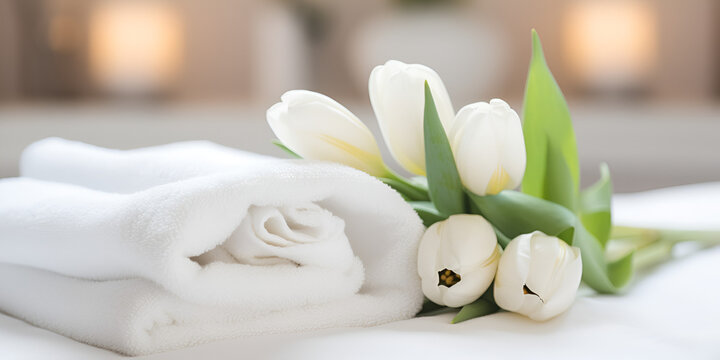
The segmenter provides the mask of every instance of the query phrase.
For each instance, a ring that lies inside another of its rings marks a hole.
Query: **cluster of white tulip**
[[[454,215],[444,221],[436,223],[429,228],[420,243],[418,267],[425,295],[436,304],[454,307],[462,306],[477,300],[494,281],[495,302],[504,309],[524,314],[533,319],[543,320],[559,314],[570,306],[579,285],[581,270],[579,251],[556,238],[537,233],[522,235],[512,241],[502,255],[492,226],[480,215]],[[505,102],[499,99],[466,105],[456,115],[442,80],[434,70],[420,64],[407,64],[392,60],[372,70],[369,81],[369,96],[383,136],[393,158],[408,172],[422,176],[426,175],[424,136],[423,131],[426,81],[434,100],[439,119],[446,131],[462,183],[470,191],[480,196],[496,194],[503,190],[516,188],[521,182],[526,166],[526,154],[521,122],[516,112]],[[333,99],[321,94],[304,90],[293,90],[284,94],[279,102],[267,110],[267,120],[274,133],[285,146],[303,158],[338,162],[361,170],[379,178],[398,178],[383,161],[378,145],[370,130],[351,112]]]
[[[461,214],[452,216],[429,227],[421,240],[419,252],[418,271],[422,281],[423,293],[434,303],[450,307],[458,307],[474,302],[487,291],[494,279],[493,297],[498,306],[506,310],[524,315],[534,320],[543,321],[560,314],[570,307],[574,299],[581,279],[582,265],[579,248],[570,246],[560,239],[537,232],[521,235],[511,241],[502,253],[492,226],[480,215]]]
[[[462,182],[469,190],[478,195],[495,194],[505,189],[512,189],[520,184],[525,168],[526,156],[520,120],[516,112],[500,99],[466,105],[455,115],[449,95],[441,79],[435,71],[423,65],[408,64],[392,60],[372,70],[369,82],[370,99],[386,144],[395,160],[409,173],[426,176],[423,126],[425,97],[423,84],[427,81],[434,99],[439,117],[448,134]],[[292,90],[283,95],[280,102],[271,107],[267,112],[268,123],[281,142],[303,158],[340,162],[378,177],[391,177],[391,172],[382,159],[378,145],[370,130],[351,112],[333,99],[321,94],[304,90]]]

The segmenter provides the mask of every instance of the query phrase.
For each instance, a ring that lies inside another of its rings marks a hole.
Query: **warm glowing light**
[[[587,86],[603,89],[617,89],[640,86],[646,80],[654,64],[655,59],[657,34],[654,12],[650,4],[641,0],[582,0],[572,3],[568,11],[564,29],[566,54],[572,70]]]
[[[90,20],[90,37],[89,46],[91,71],[95,81],[105,89],[113,92],[127,94],[141,94],[161,90],[169,85],[176,76],[180,64],[182,47],[182,24],[179,14],[170,2],[156,1],[116,0],[99,2],[93,9]]]

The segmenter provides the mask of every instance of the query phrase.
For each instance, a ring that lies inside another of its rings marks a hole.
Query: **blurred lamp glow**
[[[641,0],[579,0],[571,4],[568,10],[564,29],[566,54],[571,68],[579,79],[587,86],[594,89],[611,90],[642,87],[655,63],[657,36],[655,14],[650,4]]]
[[[93,8],[90,19],[90,38],[89,45],[91,70],[93,78],[102,89],[114,93],[126,95],[139,95],[150,94],[164,90],[172,83],[177,74],[181,59],[182,41],[182,22],[179,14],[171,3],[161,1],[115,0],[100,2]]]

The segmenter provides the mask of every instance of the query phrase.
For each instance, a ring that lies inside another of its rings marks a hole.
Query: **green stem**
[[[720,231],[704,231],[688,230],[690,231],[653,229],[623,226],[615,226],[612,230],[612,240],[616,245],[619,244],[623,248],[635,251],[634,262],[634,267],[639,270],[651,267],[672,259],[674,246],[679,243],[688,242],[692,242],[698,244],[702,248],[720,245]]]
[[[646,269],[667,261],[672,258],[672,249],[674,244],[661,243],[656,243],[643,247],[635,252],[633,260],[633,265],[636,270],[641,270]]]
[[[414,201],[429,201],[428,189],[396,173],[392,170],[388,168],[385,177],[380,177],[379,179]]]

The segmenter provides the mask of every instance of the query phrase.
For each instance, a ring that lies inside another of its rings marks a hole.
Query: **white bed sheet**
[[[137,358],[162,360],[203,359],[451,359],[529,359],[533,358],[574,359],[720,359],[720,246],[698,253],[687,255],[639,276],[625,296],[598,296],[585,291],[567,313],[545,323],[537,323],[512,313],[499,313],[454,325],[450,325],[451,314],[417,318],[371,328],[347,329],[332,329],[307,333],[278,335],[221,341],[190,348]],[[617,196],[615,203],[616,220],[621,223],[653,224],[669,228],[689,229],[701,227],[705,229],[720,229],[720,183],[689,186],[631,195]],[[4,315],[0,314],[0,359],[120,359],[124,356],[86,345]]]

